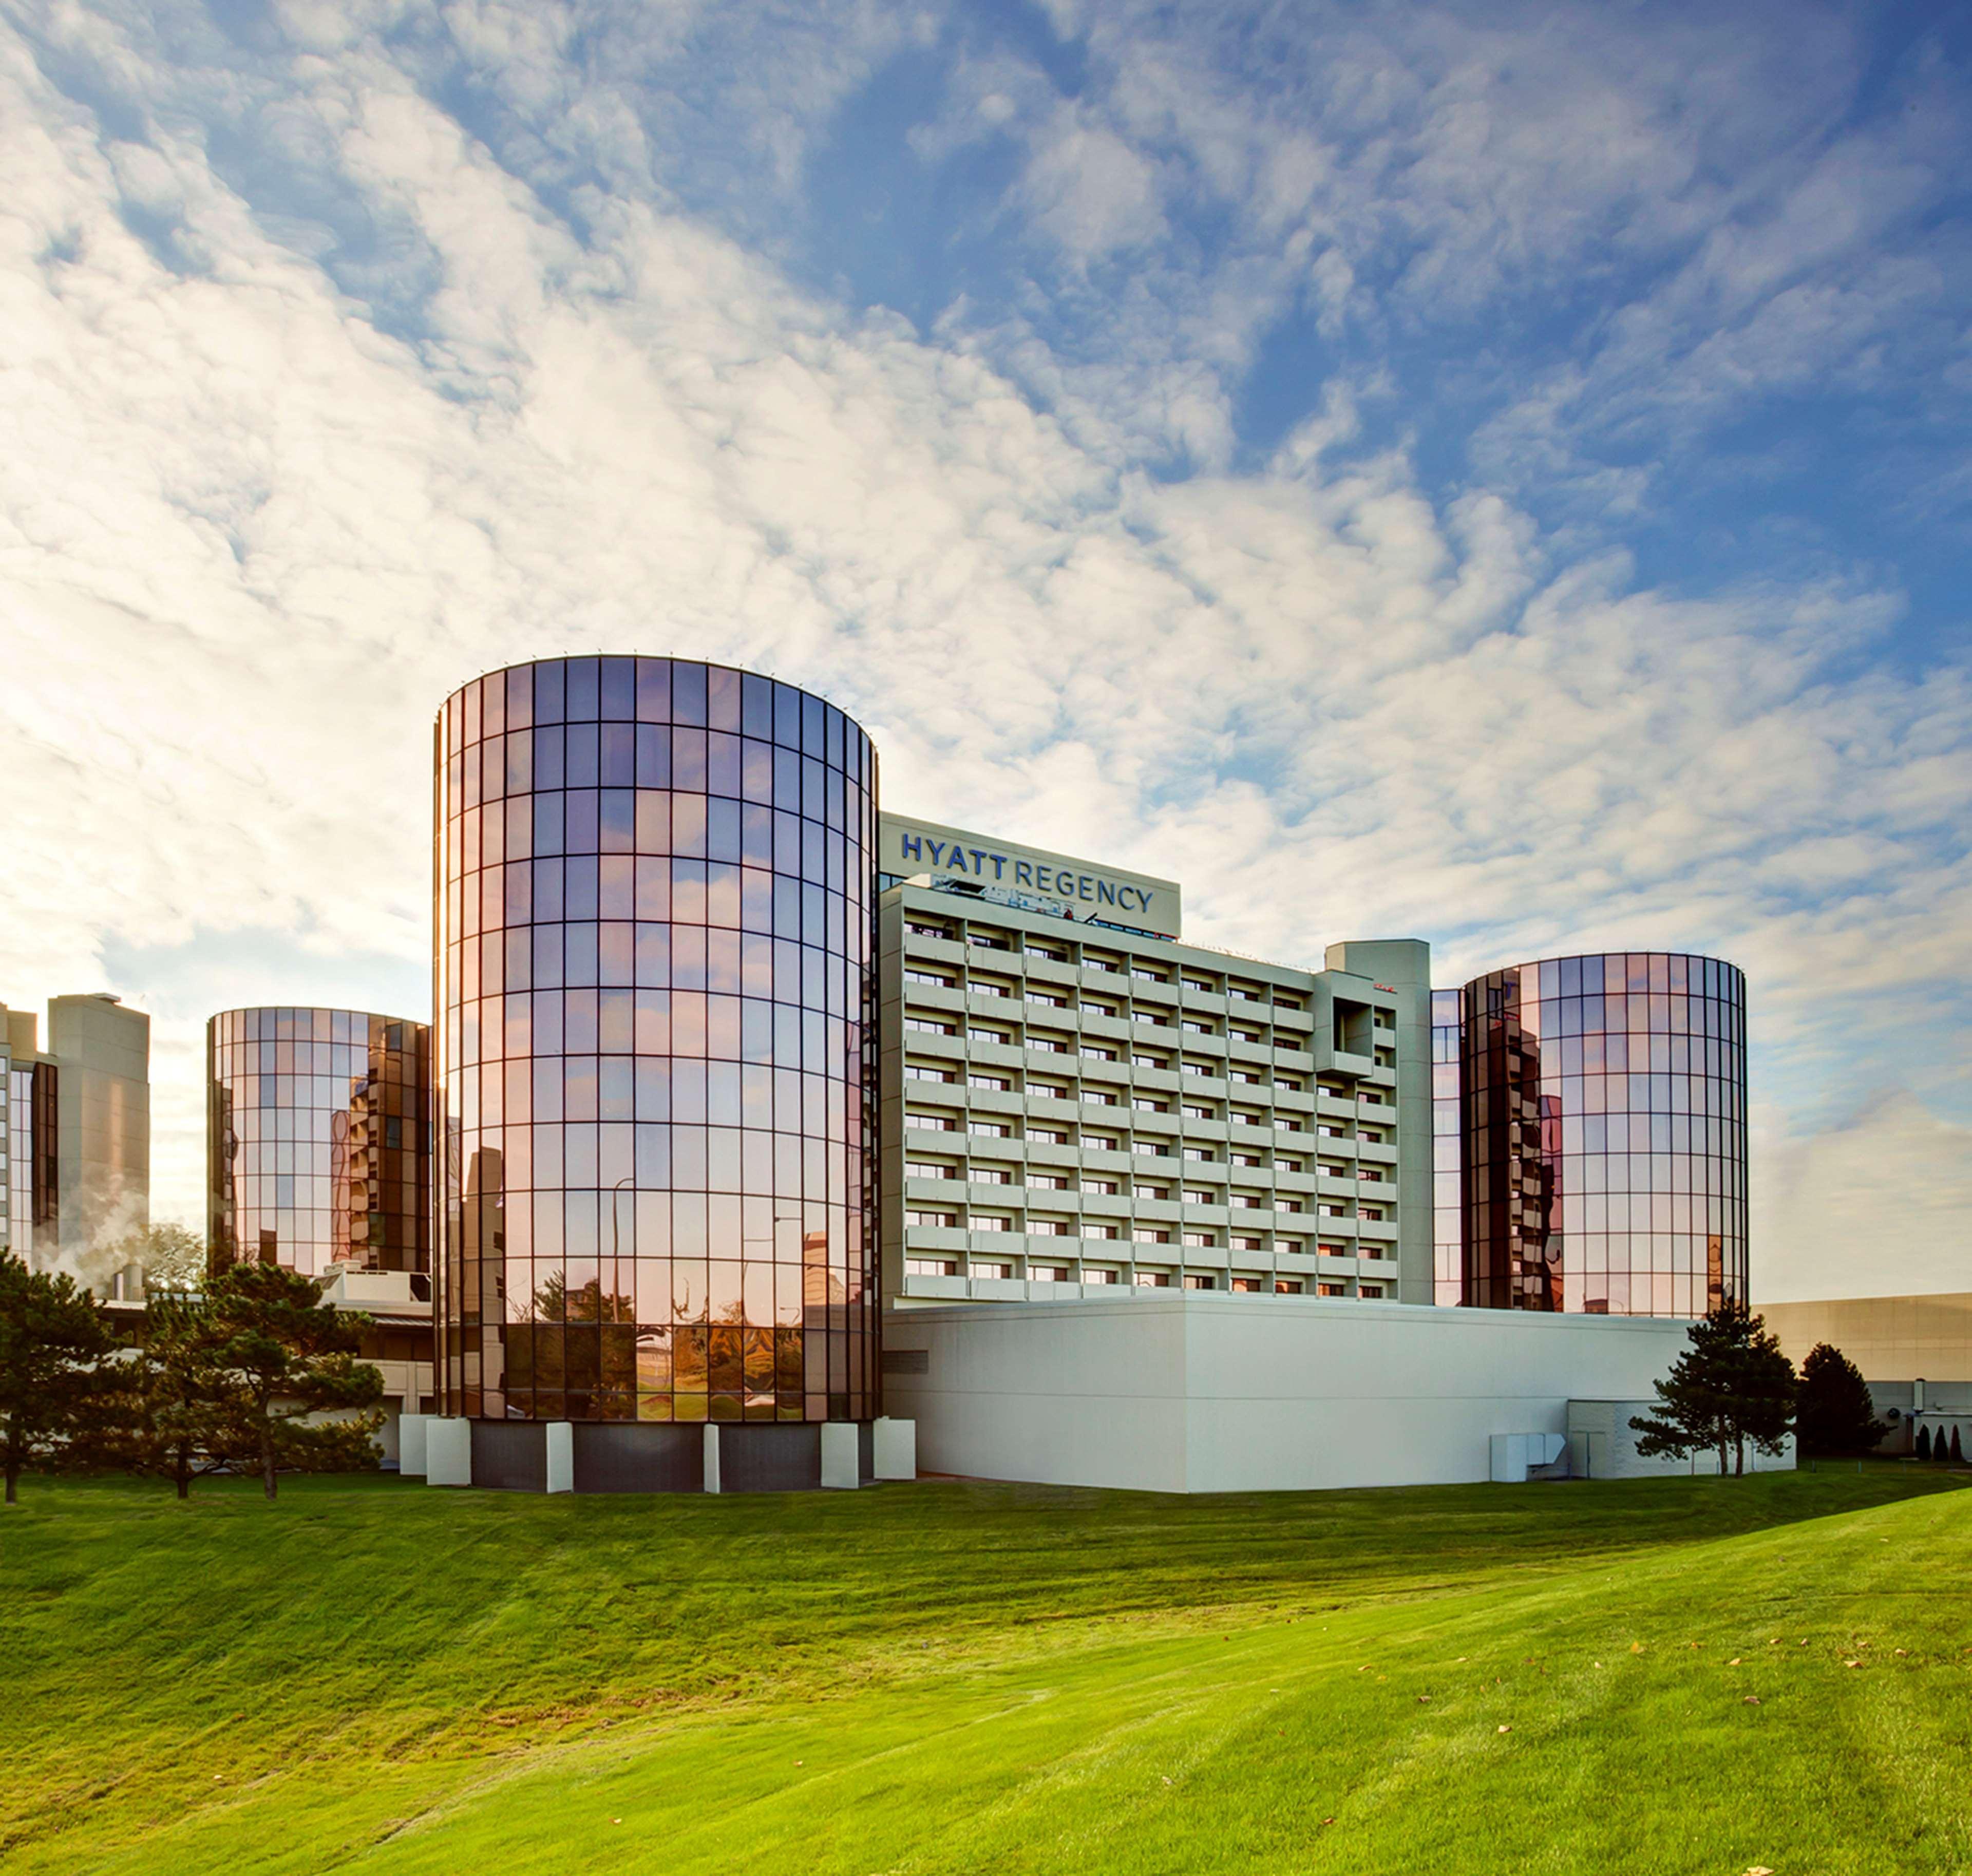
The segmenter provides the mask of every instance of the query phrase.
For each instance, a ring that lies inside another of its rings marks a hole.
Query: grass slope
[[[1750,1479],[1197,1499],[929,1483],[835,1496],[579,1499],[442,1493],[390,1479],[292,1480],[269,1508],[251,1484],[208,1486],[186,1508],[149,1486],[33,1480],[0,1529],[0,1856],[10,1871],[1959,1871],[1972,1866],[1972,1506],[1951,1476],[1885,1467]]]

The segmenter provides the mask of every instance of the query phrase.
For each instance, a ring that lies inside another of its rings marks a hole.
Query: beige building
[[[887,814],[881,818],[879,928],[883,1292],[893,1305],[1036,1300],[1187,1290],[1431,1303],[1428,947],[1417,941],[1333,948],[1320,971],[1262,962],[1181,942],[1181,892],[1177,883]]]
[[[1955,1427],[1963,1450],[1972,1449],[1972,1291],[1925,1295],[1860,1297],[1765,1304],[1760,1313],[1797,1367],[1818,1343],[1837,1347],[1858,1368],[1868,1383],[1878,1415],[1892,1424],[1883,1449],[1896,1453],[1912,1450],[1919,1432],[1928,1427],[1934,1437],[1948,1440]]]
[[[0,1221],[0,1241],[38,1268],[63,1268],[106,1295],[135,1294],[141,1287],[141,1273],[119,1265],[113,1247],[149,1225],[150,1136],[149,1072],[149,1019],[106,993],[57,997],[49,1003],[46,1047],[41,1047],[35,1015],[0,1007],[5,1091],[5,1205]]]

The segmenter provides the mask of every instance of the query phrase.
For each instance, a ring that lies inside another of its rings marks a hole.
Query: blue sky
[[[1965,1286],[1971,1236],[1972,651],[1961,577],[1972,514],[1970,25],[1961,9],[1846,6],[599,5],[157,4],[0,7],[0,998],[106,985],[155,1015],[159,1210],[196,1213],[203,1016],[253,1000],[423,1004],[429,715],[464,677],[514,658],[602,646],[731,657],[827,690],[878,736],[891,804],[1183,879],[1194,938],[1300,961],[1340,935],[1428,936],[1446,982],[1520,956],[1631,945],[1716,950],[1745,966],[1754,997],[1756,1288],[1770,1296]]]

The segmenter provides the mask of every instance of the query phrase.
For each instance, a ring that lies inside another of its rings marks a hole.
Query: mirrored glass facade
[[[518,1420],[809,1421],[870,1418],[876,1411],[874,943],[877,761],[863,730],[824,700],[756,674],[684,661],[619,657],[546,661],[488,674],[449,698],[436,726],[436,1119],[442,1131],[440,1378],[449,1413]]]
[[[1435,993],[1433,1009],[1436,1292],[1438,1301],[1489,1307],[1684,1316],[1748,1297],[1745,977],[1729,963],[1680,954],[1628,953],[1551,959],[1487,974],[1456,992]]]
[[[208,1023],[208,1238],[216,1259],[271,1261],[315,1276],[337,1262],[367,1270],[428,1272],[430,1268],[431,1197],[430,1031],[426,1024],[358,1010],[268,1007],[237,1010],[214,1016]]]

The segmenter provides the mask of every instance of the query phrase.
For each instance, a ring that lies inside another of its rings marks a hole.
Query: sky
[[[1190,940],[1303,964],[1338,937],[1428,938],[1438,982],[1571,950],[1680,948],[1729,957],[1749,976],[1756,1299],[1972,1287],[1972,648],[1964,570],[1972,536],[1972,14],[1953,8],[1778,5],[869,4],[0,1],[0,1000],[107,988],[153,1015],[154,1215],[201,1223],[204,1019],[253,1002],[427,1010],[431,717],[459,684],[517,659],[603,649],[725,659],[821,690],[877,739],[887,806],[1182,880]]]

